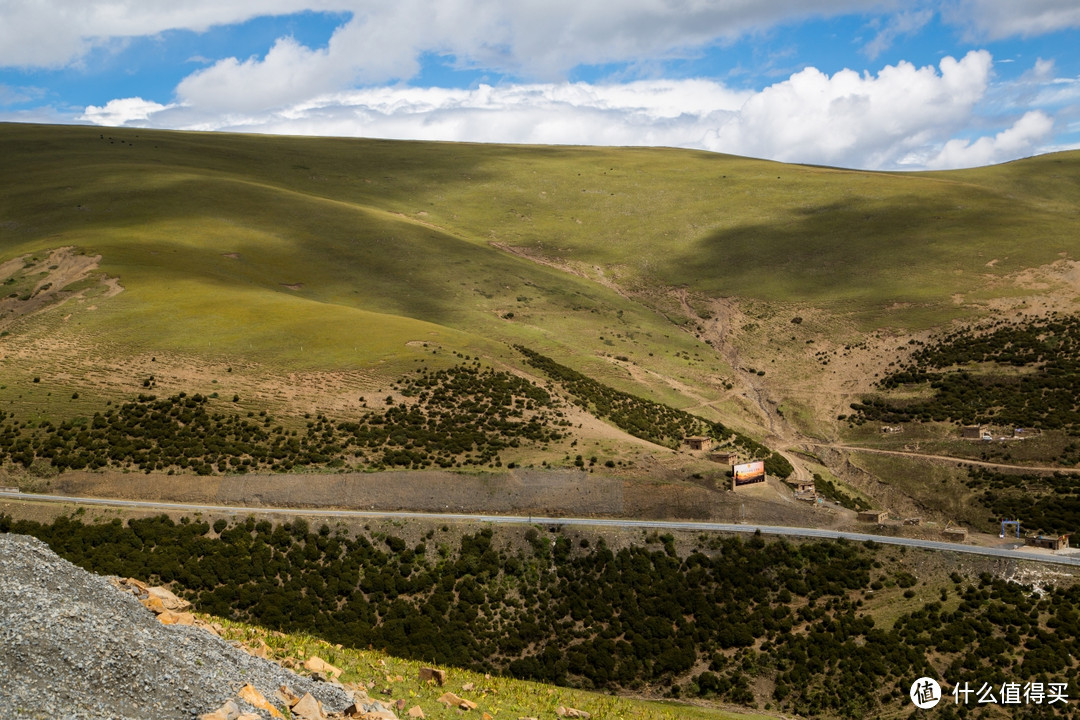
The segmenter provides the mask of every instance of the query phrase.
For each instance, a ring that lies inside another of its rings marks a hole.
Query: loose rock
[[[220,707],[212,712],[204,714],[199,716],[199,720],[236,720],[240,714],[239,708],[234,701],[229,700]]]
[[[466,711],[476,709],[477,705],[476,703],[460,697],[453,693],[447,692],[438,698],[437,702],[443,703],[453,707],[457,707]]]
[[[325,715],[319,702],[311,693],[306,693],[296,704],[291,707],[291,711],[294,717],[304,720],[325,720]]]
[[[55,555],[43,542],[26,536],[0,534],[0,678],[0,719],[31,720],[42,717],[70,720],[188,720],[215,712],[232,699],[239,712],[255,710],[234,698],[236,688],[248,682],[266,696],[283,684],[314,695],[333,711],[341,710],[352,701],[342,690],[327,684],[318,685],[265,660],[252,657],[198,626],[162,625],[138,601],[129,585],[120,593],[106,578],[88,573]]]
[[[446,674],[444,670],[425,667],[421,667],[418,674],[420,682],[428,682],[433,681],[440,686],[444,685],[446,678]]]
[[[254,686],[247,684],[238,691],[238,696],[243,700],[255,708],[269,712],[272,717],[277,718],[283,718],[282,713],[268,701],[264,695],[257,690]]]
[[[304,667],[311,672],[315,672],[322,673],[327,676],[335,678],[342,674],[342,670],[336,667],[317,656],[313,656],[304,662]]]

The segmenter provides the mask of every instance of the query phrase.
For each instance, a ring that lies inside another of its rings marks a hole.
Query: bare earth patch
[[[0,282],[7,292],[0,300],[0,329],[6,329],[19,319],[63,304],[71,299],[85,297],[87,288],[75,291],[67,290],[70,286],[90,277],[100,264],[101,256],[89,256],[81,254],[73,247],[52,249],[44,259],[37,255],[31,257],[25,255],[0,264]],[[99,277],[99,283],[107,288],[104,297],[112,297],[124,290],[117,279],[104,276]]]

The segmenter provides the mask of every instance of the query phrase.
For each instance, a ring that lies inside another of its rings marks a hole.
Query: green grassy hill
[[[429,340],[490,355],[506,340],[578,348],[583,341],[598,349],[605,324],[640,332],[667,330],[666,321],[609,290],[495,249],[465,226],[434,228],[416,216],[424,194],[445,191],[451,178],[484,164],[486,149],[463,148],[464,157],[437,155],[448,148],[428,145],[116,131],[10,125],[1,128],[6,170],[0,178],[0,240],[5,259],[70,245],[89,255],[102,255],[100,271],[118,278],[126,291],[83,320],[99,345],[106,336],[120,345],[277,359],[290,366],[368,365],[400,355],[405,341]],[[695,344],[675,337],[672,349],[690,350]],[[490,197],[469,200],[499,212]]]
[[[151,281],[155,286],[192,281],[208,285],[215,293],[272,293],[432,322],[488,336],[516,335],[494,312],[515,307],[524,286],[537,285],[534,301],[554,307],[529,309],[539,315],[556,311],[588,287],[579,304],[629,310],[609,294],[491,249],[493,240],[604,273],[626,289],[684,287],[715,295],[854,306],[865,314],[901,302],[946,303],[954,293],[981,290],[988,278],[1048,263],[1080,250],[1079,222],[1072,201],[1080,184],[1080,154],[1061,154],[972,171],[901,175],[794,166],[713,154],[663,149],[551,148],[198,134],[6,124],[2,129],[5,166],[0,193],[5,256],[70,243],[103,256],[102,270],[117,272],[135,288]],[[138,298],[144,302],[177,302],[174,296]],[[255,298],[235,294],[236,303],[245,307]],[[285,284],[304,285],[292,294],[282,291]]]
[[[162,390],[241,395],[248,409],[357,411],[362,392],[377,392],[416,367],[446,367],[466,356],[533,375],[511,345],[531,347],[610,385],[726,422],[757,435],[780,434],[778,420],[820,435],[849,398],[838,391],[822,402],[806,396],[827,392],[818,360],[871,329],[903,334],[990,313],[989,300],[1039,291],[1013,282],[1019,273],[1080,254],[1080,220],[1072,201],[1080,184],[1080,152],[1046,156],[990,168],[944,173],[890,174],[790,165],[683,150],[507,146],[234,135],[0,124],[0,257],[10,290],[0,313],[0,402],[16,412],[73,415],[142,390],[151,375]],[[79,255],[100,258],[95,269],[63,274]]]

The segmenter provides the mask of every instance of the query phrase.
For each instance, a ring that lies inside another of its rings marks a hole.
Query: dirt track
[[[827,448],[849,452],[861,452],[924,459],[959,465],[970,465],[1008,471],[1047,472],[1057,472],[1073,474],[1080,474],[1080,468],[1073,468],[1052,466],[1019,465],[993,462],[950,456],[905,451],[881,449],[837,444],[805,443],[807,447]]]

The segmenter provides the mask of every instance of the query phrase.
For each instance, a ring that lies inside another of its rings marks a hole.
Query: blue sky
[[[261,0],[0,0],[0,120],[253,132],[529,143],[679,146],[796,162],[878,169],[934,169],[982,165],[1080,146],[1080,5],[1076,0],[654,0],[522,0],[499,4],[480,0]]]

